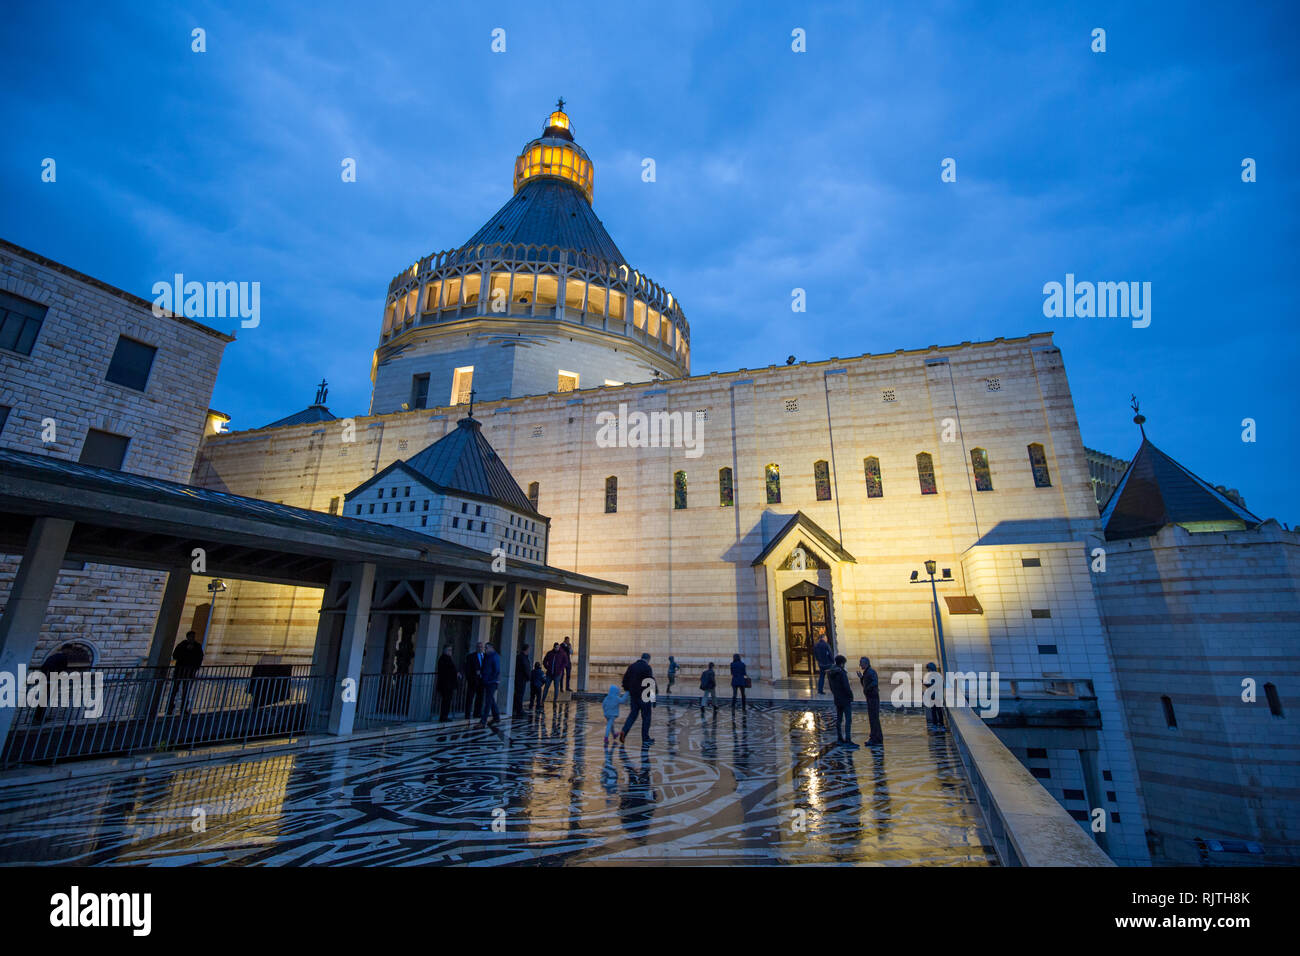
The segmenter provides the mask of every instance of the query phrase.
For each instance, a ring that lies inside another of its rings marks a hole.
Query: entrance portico
[[[778,531],[752,562],[753,567],[762,569],[767,601],[770,672],[774,679],[812,678],[817,673],[811,650],[823,634],[838,654],[842,619],[835,595],[843,579],[843,566],[857,562],[835,539],[802,512],[796,512]]]

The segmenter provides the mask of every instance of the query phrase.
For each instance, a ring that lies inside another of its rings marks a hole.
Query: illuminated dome
[[[524,146],[514,162],[514,195],[460,247],[423,258],[395,277],[390,284],[372,372],[374,413],[461,403],[473,389],[477,401],[689,376],[689,325],[673,295],[630,266],[592,208],[594,164],[574,139],[572,123],[561,102],[547,119],[541,135]],[[492,349],[508,349],[507,359]]]

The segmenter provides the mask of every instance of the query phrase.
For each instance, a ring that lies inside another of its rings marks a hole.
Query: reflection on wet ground
[[[461,722],[431,733],[216,762],[202,762],[96,779],[65,780],[0,789],[0,863],[112,864],[410,865],[415,864],[685,864],[736,865],[865,863],[990,865],[997,863],[958,758],[946,735],[930,735],[920,714],[882,713],[886,746],[849,751],[833,746],[833,718],[825,706],[804,711],[753,703],[747,711],[700,712],[696,707],[661,702],[654,711],[655,744],[643,750],[636,727],[627,746],[605,748],[599,703],[572,700],[485,731]]]

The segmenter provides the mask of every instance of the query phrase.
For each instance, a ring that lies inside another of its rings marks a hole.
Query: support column
[[[579,600],[578,652],[578,691],[583,692],[587,691],[590,656],[591,594],[581,594]]]
[[[166,676],[171,654],[181,622],[192,574],[188,568],[180,568],[169,571],[148,654],[143,665],[150,669],[152,680],[145,685],[146,692],[139,697],[137,716],[146,717],[156,714],[163,691],[163,680]]]
[[[442,578],[434,578],[426,583],[424,602],[431,609],[421,610],[415,640],[415,655],[413,659],[408,719],[420,722],[431,720],[432,716],[436,681],[434,675],[439,654],[438,643],[440,632],[441,612],[435,609],[440,607],[442,602]]]
[[[30,663],[46,617],[51,596],[64,560],[74,523],[70,520],[41,517],[34,521],[0,624],[0,671],[17,676],[17,667]],[[17,712],[15,707],[0,708],[0,749],[7,739]]]
[[[518,635],[519,625],[519,589],[516,583],[511,582],[506,585],[504,600],[504,616],[501,640],[501,647],[497,649],[501,657],[501,682],[498,688],[498,707],[503,716],[508,717],[512,716],[515,663],[519,641]]]
[[[370,607],[374,585],[376,566],[372,563],[352,565],[352,585],[349,593],[331,699],[328,727],[329,733],[342,736],[351,734],[355,717],[363,654],[367,635]],[[351,691],[344,699],[343,681],[352,680]]]

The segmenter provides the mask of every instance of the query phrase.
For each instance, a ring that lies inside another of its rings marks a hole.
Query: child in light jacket
[[[611,685],[606,696],[602,701],[602,711],[607,721],[605,731],[604,744],[608,745],[611,737],[615,732],[614,728],[620,712],[621,705],[629,700],[628,692],[621,691],[619,687]]]

